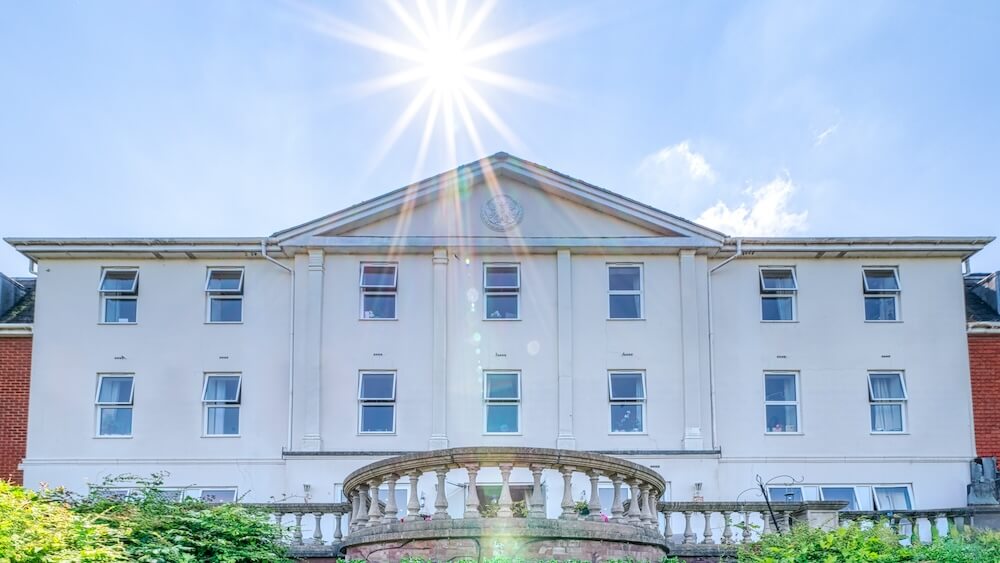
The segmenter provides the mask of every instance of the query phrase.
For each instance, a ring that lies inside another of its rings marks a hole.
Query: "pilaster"
[[[322,320],[325,255],[323,249],[308,249],[308,256],[305,340],[305,364],[304,377],[300,388],[303,393],[303,431],[301,449],[305,451],[322,451],[321,424]]]
[[[705,447],[702,433],[701,396],[700,341],[698,295],[695,250],[681,250],[679,256],[681,333],[682,339],[682,366],[684,422],[683,450],[700,450]]]
[[[557,250],[557,329],[558,395],[558,425],[557,448],[566,449],[576,449],[573,418],[573,347],[572,282],[571,255],[568,249]]]
[[[432,358],[432,396],[431,403],[432,431],[429,443],[429,449],[440,449],[447,448],[449,443],[447,432],[447,313],[447,276],[448,256],[447,249],[436,248],[433,255],[433,317]]]

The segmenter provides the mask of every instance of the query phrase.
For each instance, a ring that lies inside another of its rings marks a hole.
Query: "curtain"
[[[895,404],[874,404],[871,406],[872,412],[872,430],[878,432],[901,432],[903,429],[902,414],[902,409],[901,405]]]

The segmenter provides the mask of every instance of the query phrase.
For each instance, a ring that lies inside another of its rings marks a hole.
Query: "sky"
[[[734,235],[781,236],[991,236],[1000,234],[1000,196],[994,167],[1000,155],[1000,3],[922,1],[576,2],[415,2],[112,1],[5,3],[0,21],[0,237],[264,236],[502,150]],[[418,53],[438,53],[435,33],[449,38],[467,32],[461,54],[466,118],[457,102],[439,104],[432,127],[427,126],[437,95],[448,92]],[[26,275],[27,259],[0,243],[0,273]],[[1000,240],[971,260],[975,271],[1000,270]],[[439,9],[454,26],[440,32]]]

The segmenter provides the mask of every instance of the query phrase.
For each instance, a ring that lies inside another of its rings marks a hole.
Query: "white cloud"
[[[660,207],[672,209],[676,212],[683,212],[692,208],[697,209],[697,200],[705,197],[705,188],[714,184],[717,175],[703,155],[692,150],[689,141],[685,140],[677,144],[665,147],[656,152],[645,157],[639,165],[637,172],[642,184],[639,199]]]
[[[808,211],[795,212],[789,211],[789,204],[796,187],[787,175],[775,177],[771,182],[757,188],[750,187],[743,192],[749,199],[732,208],[724,202],[720,201],[703,212],[695,222],[733,236],[780,236],[806,230]]]
[[[842,121],[839,121],[827,128],[816,136],[814,144],[817,147],[821,145],[832,135],[837,131]]]

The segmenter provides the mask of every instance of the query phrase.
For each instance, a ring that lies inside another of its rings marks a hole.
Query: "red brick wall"
[[[989,334],[987,335],[969,335],[970,372],[972,388],[973,408],[977,455],[982,456],[1000,456],[1000,334]]]
[[[0,337],[0,478],[22,485],[23,475],[17,467],[25,455],[26,449],[29,389],[31,366],[32,338],[20,337]]]

